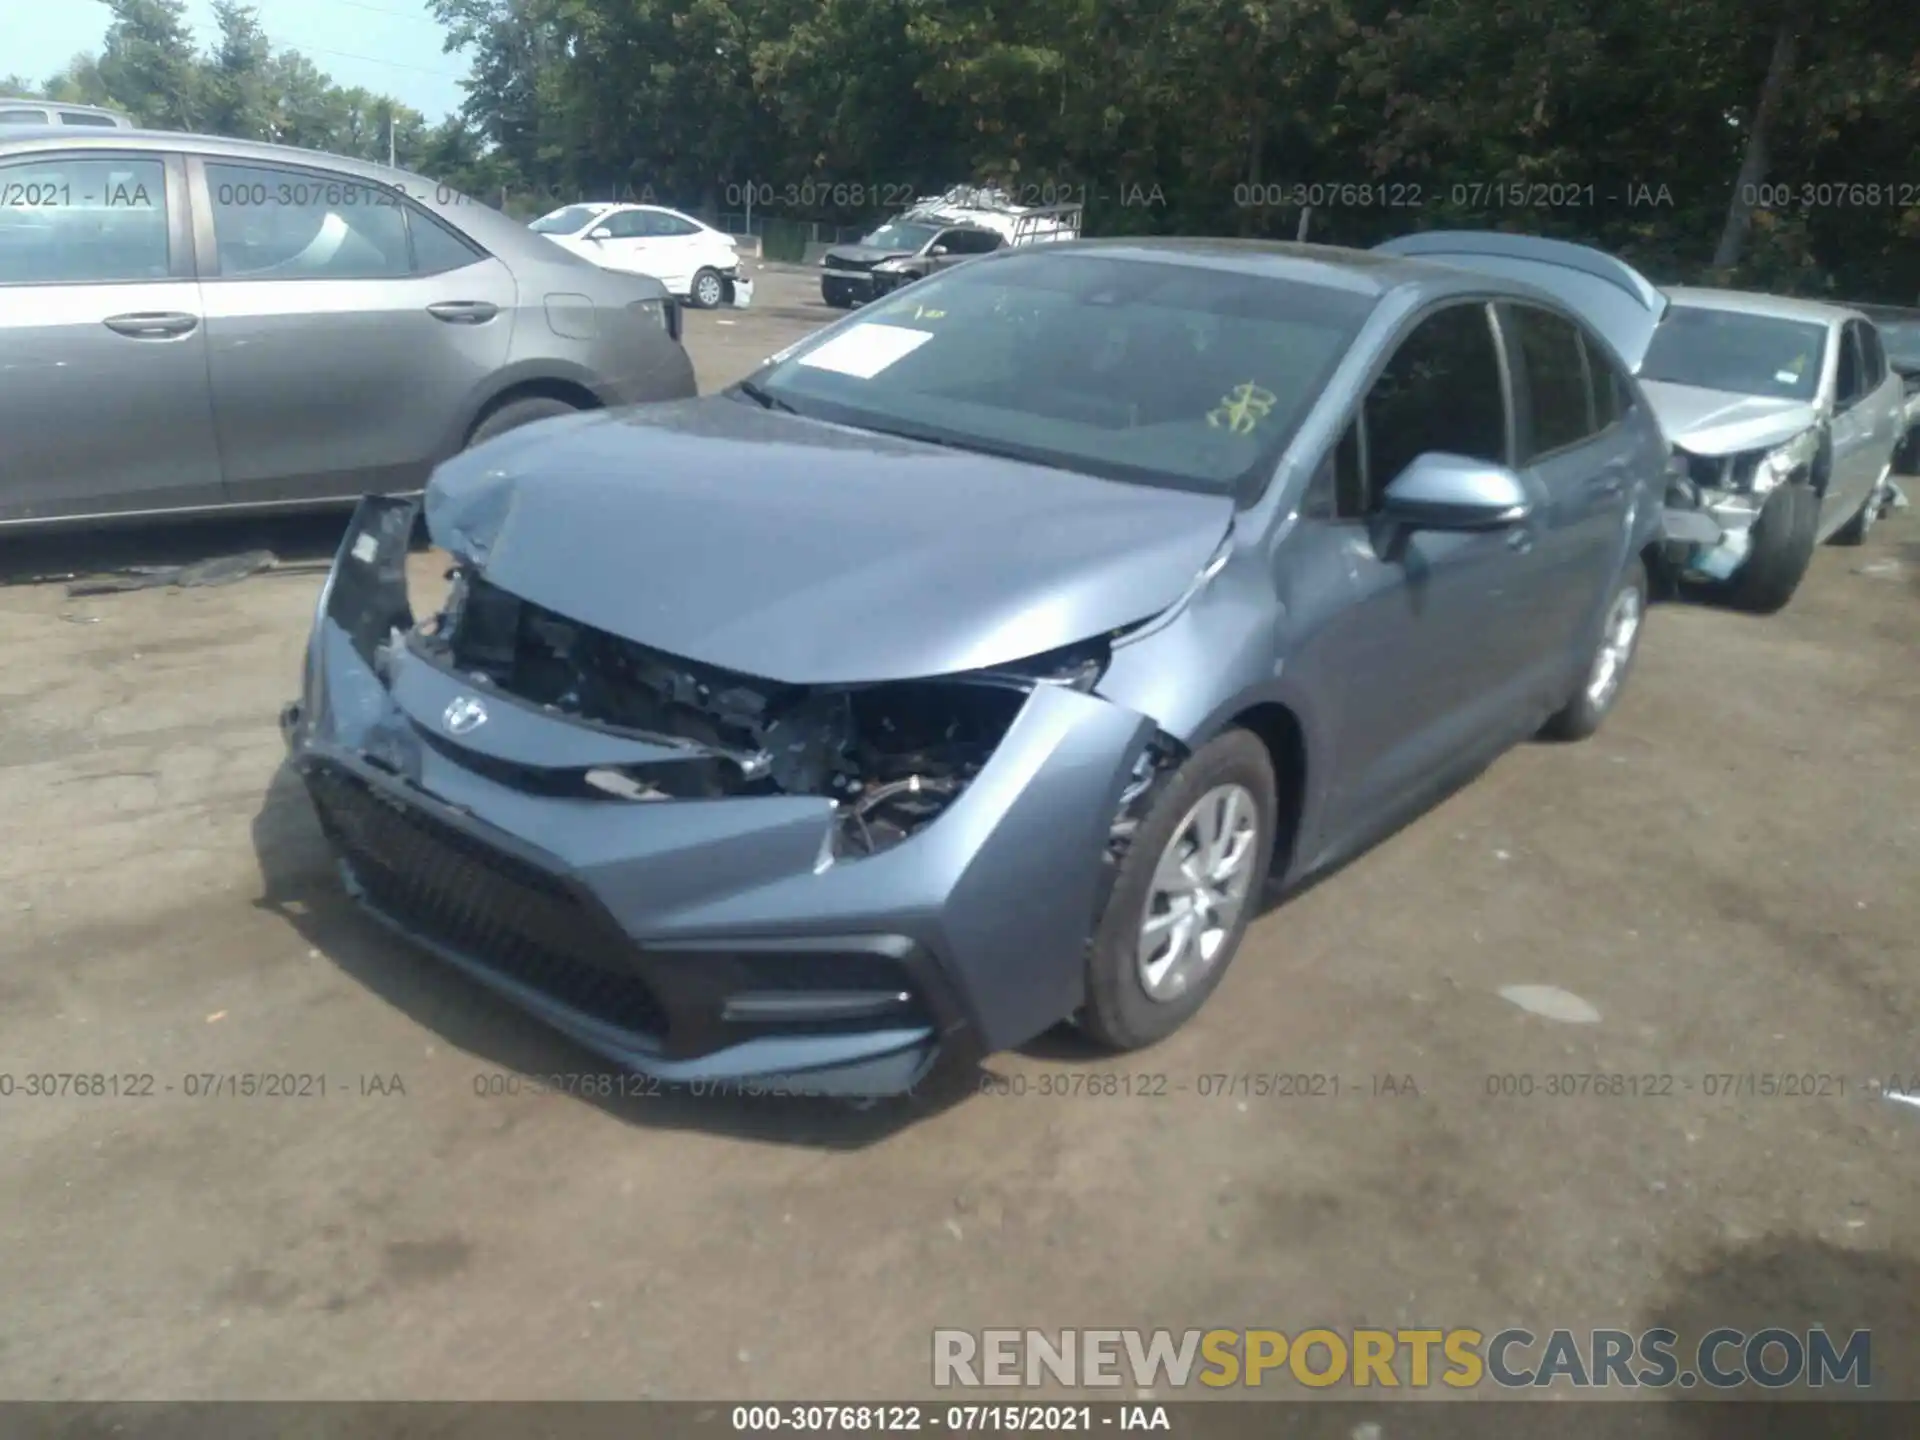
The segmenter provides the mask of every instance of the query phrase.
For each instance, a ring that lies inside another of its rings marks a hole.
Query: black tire
[[[726,285],[722,275],[710,268],[703,268],[694,275],[689,287],[689,303],[696,309],[716,309],[725,302]],[[712,293],[712,299],[703,299],[703,289]]]
[[[1920,427],[1906,434],[1896,449],[1888,478],[1889,482],[1896,476],[1911,476],[1920,473]]]
[[[1720,592],[1731,607],[1757,614],[1775,614],[1788,603],[1806,572],[1814,552],[1821,498],[1806,484],[1792,483],[1780,486],[1767,499],[1752,528],[1751,548],[1745,562]]]
[[[466,447],[470,448],[492,438],[535,421],[576,413],[579,408],[563,400],[546,396],[531,396],[505,403],[482,417],[467,438]]]
[[[1095,932],[1086,963],[1086,1001],[1074,1020],[1088,1037],[1111,1050],[1126,1051],[1150,1045],[1177,1031],[1204,1004],[1230,967],[1259,902],[1273,852],[1277,803],[1274,769],[1265,745],[1250,731],[1235,729],[1204,745],[1164,781],[1133,837]],[[1256,824],[1251,888],[1214,959],[1201,978],[1176,1000],[1155,1000],[1143,987],[1137,962],[1138,939],[1157,865],[1196,803],[1213,788],[1231,782],[1242,786],[1255,798]]]
[[[1619,699],[1633,665],[1650,597],[1649,577],[1641,559],[1632,559],[1609,596],[1600,633],[1566,705],[1547,720],[1541,731],[1542,738],[1566,742],[1583,740],[1595,734]],[[1598,699],[1592,693],[1605,650],[1615,635],[1616,610],[1630,591],[1635,598],[1635,624],[1624,659],[1617,658],[1611,685]]]
[[[1859,509],[1833,537],[1831,543],[1842,546],[1858,546],[1864,543],[1873,527],[1887,494],[1885,487],[1891,476],[1891,467],[1879,478]]]

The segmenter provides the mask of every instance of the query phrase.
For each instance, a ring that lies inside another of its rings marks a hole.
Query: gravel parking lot
[[[0,1393],[13,1398],[910,1397],[929,1391],[929,1331],[938,1326],[1608,1326],[1873,1328],[1876,1389],[1920,1397],[1920,1110],[1873,1094],[1873,1082],[1920,1076],[1920,524],[1906,511],[1858,550],[1823,549],[1794,604],[1770,620],[1677,603],[1656,610],[1622,708],[1588,745],[1526,747],[1371,853],[1260,919],[1214,1004],[1162,1048],[1116,1062],[1058,1036],[989,1063],[999,1087],[962,1076],[923,1098],[862,1111],[811,1102],[476,1094],[518,1076],[603,1073],[595,1061],[374,928],[343,899],[304,798],[282,769],[276,710],[290,696],[321,575],[299,567],[219,588],[70,599],[58,582],[0,588],[0,1077]],[[295,559],[328,555],[341,529],[337,520],[266,527],[214,524],[91,541],[10,540],[0,556],[14,576],[269,545]],[[752,312],[691,315],[689,345],[709,390],[828,319],[804,273],[767,269]],[[1514,985],[1560,986],[1596,1009],[1594,1024],[1530,1014],[1500,994]],[[326,1093],[264,1098],[190,1076],[324,1076]],[[124,1094],[32,1096],[28,1075],[104,1075]],[[1553,1097],[1549,1075],[1655,1077]],[[1306,1099],[1236,1076],[1327,1076]]]

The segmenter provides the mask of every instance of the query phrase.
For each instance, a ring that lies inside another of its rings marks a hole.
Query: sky
[[[298,49],[338,83],[388,94],[424,113],[431,123],[458,109],[465,96],[458,83],[466,68],[458,56],[442,53],[444,28],[428,14],[423,0],[250,0],[274,49]],[[100,0],[0,0],[0,74],[18,73],[39,83],[63,69],[76,53],[99,50],[112,14]],[[216,34],[210,0],[187,0],[187,9],[200,49],[212,44]]]

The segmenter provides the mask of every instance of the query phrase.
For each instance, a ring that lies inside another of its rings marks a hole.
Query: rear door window
[[[1526,404],[1523,413],[1524,461],[1576,446],[1596,433],[1600,426],[1594,411],[1594,390],[1583,339],[1576,325],[1567,318],[1533,306],[1517,304],[1506,307],[1509,332],[1516,342]]]
[[[218,258],[217,274],[223,279],[316,280],[400,278],[412,270],[403,198],[391,187],[345,175],[265,165],[233,165],[208,161],[205,170]]]

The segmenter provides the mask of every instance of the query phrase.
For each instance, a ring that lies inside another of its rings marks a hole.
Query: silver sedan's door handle
[[[446,301],[429,304],[426,310],[435,318],[449,323],[466,324],[480,324],[492,319],[499,313],[499,307],[489,302],[481,301]]]
[[[183,312],[135,312],[106,318],[102,323],[113,332],[132,338],[145,339],[173,338],[191,333],[199,324],[199,317]]]
[[[1531,532],[1523,528],[1515,528],[1508,531],[1507,544],[1510,549],[1523,554],[1530,552],[1533,548],[1534,542]]]

